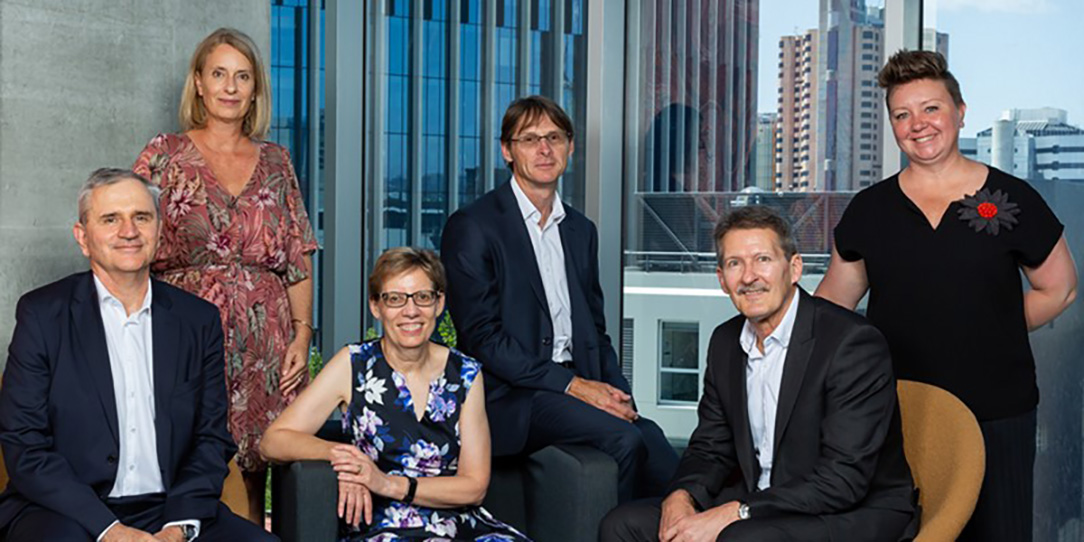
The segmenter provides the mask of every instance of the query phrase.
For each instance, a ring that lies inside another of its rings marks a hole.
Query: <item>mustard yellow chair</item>
[[[229,463],[229,473],[223,484],[223,493],[221,499],[233,513],[251,521],[255,521],[250,513],[250,508],[246,488],[235,460],[231,459]],[[9,479],[3,459],[0,452],[0,491],[7,486]]]
[[[983,480],[985,467],[985,446],[980,428],[972,412],[954,395],[936,386],[912,381],[900,380],[897,385],[900,406],[905,453],[917,487],[922,508],[921,526],[915,542],[940,542],[956,540],[973,512]]]

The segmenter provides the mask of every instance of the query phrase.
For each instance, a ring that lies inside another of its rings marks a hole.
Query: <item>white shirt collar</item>
[[[118,303],[123,307],[123,303],[107,289],[97,276],[92,273],[98,297],[99,305],[103,305],[111,301]],[[140,314],[144,312],[149,312],[152,299],[152,289],[149,277],[148,284],[145,296],[139,310],[134,314]]]
[[[541,212],[534,205],[520,187],[513,175],[510,183],[522,216],[524,220],[530,220],[537,224],[541,218]],[[551,212],[547,224],[559,224],[565,216],[566,212],[559,194],[555,192],[555,195]]]
[[[789,347],[789,343],[796,317],[800,296],[797,287],[781,322],[764,341],[766,349],[769,342],[773,340],[785,348]],[[740,337],[740,343],[747,356],[754,357],[761,357],[762,353],[756,348],[756,336],[754,328],[750,321],[746,319]]]

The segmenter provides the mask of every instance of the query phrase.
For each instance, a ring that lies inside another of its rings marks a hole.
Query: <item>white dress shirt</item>
[[[528,198],[513,177],[511,183],[512,189],[529,233],[547,301],[553,329],[553,340],[552,361],[557,362],[571,361],[572,329],[568,284],[563,247],[559,226],[567,214],[559,196],[555,194],[552,210],[545,224],[540,224],[542,214]]]
[[[156,443],[152,316],[151,306],[152,290],[149,279],[146,294],[140,308],[132,314],[128,314],[122,302],[111,293],[98,278],[94,276],[109,358],[116,406],[119,436],[119,455],[116,479],[108,497],[114,498],[159,493],[164,491]],[[173,522],[166,525],[187,524],[195,526],[198,533],[200,523],[197,519],[180,522]],[[98,536],[99,541],[118,522],[114,522]]]
[[[747,319],[740,335],[740,343],[747,356],[746,381],[749,421],[754,448],[760,468],[760,474],[756,485],[760,491],[770,487],[773,457],[777,407],[784,366],[798,305],[799,296],[796,292],[792,298],[781,322],[763,342],[764,352],[757,348],[755,330]]]

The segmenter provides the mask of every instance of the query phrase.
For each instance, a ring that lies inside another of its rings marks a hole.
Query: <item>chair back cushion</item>
[[[950,393],[936,386],[912,381],[901,380],[897,383],[900,406],[905,453],[916,485],[919,489],[919,499],[922,509],[921,528],[916,541],[955,540],[971,516],[982,484],[985,466],[985,451],[982,433],[974,415],[960,400]]]

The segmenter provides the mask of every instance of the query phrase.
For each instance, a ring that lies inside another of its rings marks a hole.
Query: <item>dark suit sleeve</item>
[[[825,382],[825,415],[822,421],[820,455],[818,463],[808,475],[748,496],[746,501],[753,517],[759,518],[788,513],[820,515],[841,512],[852,508],[866,496],[896,406],[896,392],[888,347],[882,335],[869,324],[853,328],[841,342],[830,364]]]
[[[603,381],[631,395],[631,388],[627,380],[622,374],[616,353],[606,329],[603,292],[599,280],[598,253],[598,239],[597,228],[590,222],[589,250],[586,256],[590,263],[589,276],[589,287],[586,293],[597,335],[599,342],[598,346],[602,377]]]
[[[500,295],[513,295],[502,290],[491,247],[486,235],[472,217],[460,212],[453,215],[445,225],[442,236],[441,256],[448,279],[448,306],[456,325],[461,348],[480,361],[489,372],[516,387],[531,388],[563,393],[572,379],[573,373],[550,360],[538,356],[505,331],[500,312]],[[530,292],[518,292],[526,296]]]
[[[717,345],[721,331],[717,329],[709,345],[708,360],[704,378],[704,393],[698,407],[698,424],[691,437],[667,493],[682,489],[687,490],[702,510],[711,507],[715,495],[720,493],[737,463],[732,427],[723,407],[720,386],[725,384],[715,374],[722,370],[724,360],[718,359]]]
[[[90,486],[80,481],[67,460],[53,450],[53,436],[50,424],[48,402],[52,378],[46,337],[43,330],[56,325],[55,321],[43,322],[37,306],[23,298],[17,305],[16,322],[0,392],[0,442],[11,484],[26,500],[73,519],[95,538],[117,519]],[[100,438],[112,438],[107,433]]]
[[[206,520],[215,516],[224,480],[228,473],[228,462],[237,451],[227,427],[228,404],[224,379],[223,334],[217,311],[208,306],[209,316],[199,320],[203,322],[199,334],[202,345],[201,373],[202,384],[196,394],[198,404],[193,438],[186,450],[175,451],[179,456],[179,466],[172,484],[167,488],[164,518],[166,522],[195,519]]]

